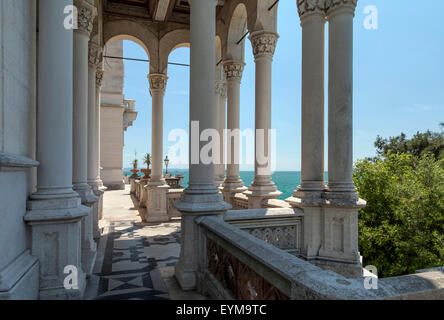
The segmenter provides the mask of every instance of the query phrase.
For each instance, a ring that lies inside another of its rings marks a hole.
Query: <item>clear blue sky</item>
[[[429,0],[425,6],[418,5],[416,0],[359,0],[355,20],[354,55],[354,160],[375,155],[373,143],[378,134],[384,137],[392,136],[404,132],[409,135],[428,129],[438,131],[439,123],[444,121],[444,18],[444,0]],[[277,131],[277,170],[300,170],[301,114],[301,29],[296,7],[296,0],[281,0],[279,5],[278,24],[279,41],[273,63],[273,98],[272,125]],[[129,167],[137,149],[139,159],[151,149],[151,101],[147,79],[148,63],[126,61],[125,66],[125,86],[124,91],[126,99],[135,99],[138,118],[125,134],[124,167]],[[189,107],[189,68],[169,65],[168,73],[169,79],[165,98],[164,117],[164,154],[168,154],[168,133],[173,129],[180,128],[188,131]],[[254,64],[250,41],[246,40],[246,64],[241,89],[241,129],[254,129]],[[364,9],[369,4],[378,8],[378,30],[368,30],[364,28]],[[124,41],[124,57],[148,59],[143,49],[131,41]],[[170,62],[189,63],[189,48],[179,48],[170,54]],[[248,170],[253,168],[241,166],[241,170]],[[326,157],[326,171],[329,163]]]

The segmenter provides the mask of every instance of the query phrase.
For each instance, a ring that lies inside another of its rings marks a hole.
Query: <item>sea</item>
[[[293,192],[301,182],[301,171],[277,171],[272,174],[272,181],[277,185],[278,190],[282,192],[280,199],[285,199],[291,196]],[[184,175],[184,178],[182,184],[184,187],[188,187],[188,170],[182,169],[169,169],[167,173],[171,173],[174,175]],[[243,181],[245,186],[249,186],[254,178],[254,171],[240,171],[240,176]],[[131,175],[130,168],[124,169],[124,174]],[[327,171],[325,174],[325,178],[327,181]],[[140,171],[138,175],[143,175]]]

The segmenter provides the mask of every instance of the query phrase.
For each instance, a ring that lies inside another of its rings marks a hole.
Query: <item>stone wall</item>
[[[23,0],[1,0],[0,5],[0,205],[0,280],[0,299],[37,299],[38,285],[38,263],[29,253],[28,233],[23,217],[26,212],[26,203],[28,195],[34,191],[36,183],[35,157],[36,143],[36,17],[37,10],[35,1]]]
[[[123,60],[104,58],[104,74],[101,92],[101,151],[101,178],[104,185],[109,189],[124,189],[123,174],[124,121],[124,111],[125,111],[123,90],[124,82],[124,65]],[[123,55],[123,41],[119,40],[108,43],[105,48],[104,55],[122,57]]]

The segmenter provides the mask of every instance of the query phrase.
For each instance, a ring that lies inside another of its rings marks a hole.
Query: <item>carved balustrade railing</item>
[[[429,269],[422,273],[403,276],[379,279],[377,289],[368,290],[365,286],[365,278],[348,279],[332,271],[322,269],[289,253],[259,239],[235,226],[228,223],[220,216],[203,216],[195,220],[199,229],[196,246],[203,249],[204,254],[200,255],[198,275],[198,287],[203,294],[207,294],[216,299],[243,299],[247,300],[290,299],[294,300],[305,299],[338,299],[357,300],[380,299],[444,299],[444,273],[440,270]]]
[[[286,208],[274,208],[270,209],[238,210],[229,211],[224,217],[225,221],[249,233],[257,238],[296,255],[300,253],[302,247],[303,235],[303,213],[300,209]]]

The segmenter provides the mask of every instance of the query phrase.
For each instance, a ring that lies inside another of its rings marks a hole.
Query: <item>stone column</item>
[[[219,157],[218,162],[215,166],[214,180],[217,187],[219,187],[224,182],[225,176],[224,154],[223,135],[225,127],[225,103],[224,96],[226,91],[226,87],[225,83],[221,80],[215,80],[215,93],[214,97],[215,109],[215,121],[214,128],[218,131],[220,139]]]
[[[150,90],[152,97],[152,133],[151,156],[151,164],[152,166],[151,177],[148,183],[145,187],[147,193],[146,202],[146,213],[144,221],[149,222],[157,222],[168,221],[169,219],[167,212],[167,201],[168,189],[169,187],[164,180],[162,171],[163,165],[163,111],[165,91],[168,77],[163,74],[150,74],[148,77],[150,86]]]
[[[299,2],[298,6],[302,29],[302,152],[301,167],[302,171],[301,184],[293,194],[287,201],[291,203],[297,201],[301,201],[305,203],[320,204],[323,200],[323,192],[325,191],[324,168],[324,95],[325,78],[324,76],[325,28],[326,17],[325,12],[325,2],[317,0],[309,4],[305,0]]]
[[[88,157],[87,182],[90,185],[95,196],[99,197],[99,201],[95,202],[92,207],[92,211],[93,233],[94,239],[100,238],[99,223],[99,217],[101,209],[102,196],[104,192],[100,188],[100,179],[98,171],[97,156],[99,148],[97,127],[99,127],[100,119],[95,118],[99,115],[97,111],[98,98],[97,87],[97,71],[102,62],[101,57],[101,47],[95,43],[89,42],[88,87]]]
[[[37,158],[39,162],[37,191],[28,202],[28,211],[24,218],[31,227],[31,253],[40,260],[39,299],[81,299],[85,288],[85,277],[81,263],[81,219],[89,214],[89,208],[81,205],[81,200],[78,195],[72,188],[72,170],[73,76],[73,30],[65,29],[63,23],[65,19],[64,8],[73,4],[72,0],[40,0],[38,13],[39,17],[38,50],[38,96],[37,139]],[[64,286],[64,279],[68,276],[64,272],[65,266],[71,266],[70,273],[77,275],[77,289],[67,290]]]
[[[245,63],[241,61],[229,60],[223,61],[227,85],[227,128],[229,131],[227,134],[227,175],[224,182],[222,191],[225,201],[231,204],[233,203],[233,198],[236,193],[241,193],[247,190],[240,177],[239,170],[239,165],[241,153],[240,146],[240,87],[242,75]]]
[[[216,0],[190,0],[191,14],[190,32],[191,46],[190,58],[191,62],[190,75],[190,116],[191,126],[189,186],[184,192],[180,202],[176,204],[176,208],[182,213],[181,232],[181,248],[180,257],[175,269],[176,278],[183,290],[192,290],[196,288],[199,268],[198,259],[202,249],[196,245],[198,237],[198,228],[195,222],[195,218],[202,215],[223,215],[230,206],[224,202],[214,183],[214,163],[205,164],[201,161],[200,154],[201,149],[205,146],[205,142],[199,143],[200,132],[214,127],[214,91],[215,65],[214,61],[215,53]],[[198,129],[196,125],[198,121]]]
[[[103,78],[104,71],[103,70],[103,61],[101,61],[99,66],[96,71],[96,97],[95,101],[96,105],[95,110],[95,136],[94,134],[95,142],[95,151],[94,149],[95,157],[94,155],[96,165],[95,166],[95,172],[96,182],[100,190],[103,191],[107,189],[103,186],[103,181],[101,180],[100,167],[101,169],[100,160],[100,153],[101,131],[101,89]]]
[[[78,10],[78,28],[74,32],[74,62],[73,105],[73,189],[79,193],[83,203],[93,209],[94,205],[99,199],[93,194],[92,189],[87,183],[88,153],[88,75],[89,53],[89,38],[93,25],[93,20],[97,11],[95,7],[85,0],[76,0],[75,4]],[[93,210],[91,210],[89,214],[83,219],[82,224],[83,243],[82,244],[82,264],[86,273],[91,274],[96,254],[96,245],[93,239]]]
[[[226,120],[227,90],[227,86],[225,80],[221,84],[221,88],[219,98],[219,112],[220,114],[218,118],[220,123],[219,123],[221,142],[220,140],[220,152],[221,162],[219,165],[220,179],[225,182],[226,170],[225,156],[226,154],[226,139]],[[223,186],[219,187],[223,189]]]
[[[251,185],[245,193],[248,197],[249,209],[257,209],[262,207],[264,200],[278,198],[282,193],[278,191],[271,178],[271,169],[270,165],[271,151],[271,108],[272,86],[272,63],[276,45],[279,36],[275,32],[262,31],[252,32],[249,38],[252,44],[255,61],[256,70],[255,74],[256,78],[255,99],[255,175],[254,180]]]
[[[331,1],[327,13],[329,24],[329,97],[328,120],[328,188],[327,197],[330,201],[338,203],[355,203],[358,199],[356,189],[353,183],[353,176],[352,172],[353,166],[353,19],[357,0],[344,0],[342,1]]]

